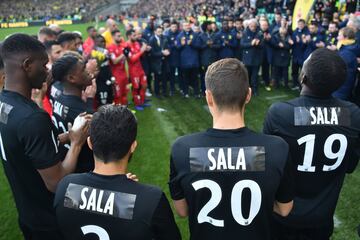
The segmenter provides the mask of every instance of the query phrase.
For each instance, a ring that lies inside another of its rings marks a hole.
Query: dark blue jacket
[[[356,51],[358,47],[356,43],[355,44],[344,46],[341,47],[338,53],[346,63],[347,67],[347,75],[346,80],[342,86],[336,91],[333,94],[333,96],[344,100],[350,100],[355,83],[356,80],[357,68]]]
[[[358,47],[356,51],[356,54],[359,59],[360,55],[360,31],[357,31],[356,33],[355,40],[356,38],[356,42],[358,46]]]
[[[308,35],[309,33],[307,28],[305,28],[302,30],[301,30],[297,28],[293,33],[292,35],[292,39],[294,42],[292,54],[293,56],[293,62],[297,64],[302,65],[304,61],[305,61],[304,56],[306,45],[303,44],[302,39],[302,35]],[[298,37],[300,41],[298,42],[297,43],[296,37]]]
[[[262,57],[263,55],[263,60],[266,59],[268,63],[272,64],[272,59],[273,51],[271,43],[271,37],[270,40],[266,40],[264,37],[263,44],[263,52]],[[260,34],[264,34],[265,33],[260,30]],[[272,35],[270,31],[265,32],[268,33]]]
[[[317,49],[316,44],[321,43],[319,42],[324,42],[325,44],[325,39],[324,35],[320,34],[321,33],[318,33],[314,34],[310,34],[311,38],[310,42],[306,43],[305,46],[306,46],[304,54],[304,60],[305,60],[309,57],[311,53]]]
[[[325,42],[326,44],[326,46],[335,45],[335,46],[337,45],[337,41],[338,33],[336,32],[334,33],[327,33]]]
[[[242,54],[241,41],[241,37],[239,40],[237,37],[238,32],[242,37],[243,33],[243,30],[238,31],[235,27],[232,31],[232,35],[236,38],[236,46],[234,52],[235,57],[240,60],[242,61]]]
[[[317,33],[318,34],[313,34],[312,33],[310,42],[305,43],[306,48],[305,49],[304,56],[304,60],[306,60],[311,54],[311,53],[317,49],[316,44],[321,43],[319,42],[324,42],[325,44],[325,38],[323,34]]]
[[[159,38],[160,42],[160,46],[155,36],[155,35],[150,38],[150,42],[149,43],[151,47],[150,59],[151,59],[150,63],[152,72],[157,73],[155,74],[160,74],[163,72],[168,72],[169,68],[167,59],[168,57],[163,56],[162,51],[167,49],[168,51],[169,49],[167,39],[164,35]]]
[[[215,34],[206,32],[204,32],[199,35],[200,51],[200,65],[206,67],[207,67],[218,59],[216,46],[214,46],[215,40]],[[208,45],[208,41],[212,41],[212,45]]]
[[[148,26],[144,29],[143,34],[142,38],[143,37],[148,43],[150,40],[150,39],[154,34],[154,30],[150,28],[152,27]]]
[[[170,55],[168,58],[169,63],[170,67],[180,67],[180,54],[178,49],[176,46],[176,39],[179,34],[179,33],[177,30],[176,32],[168,31],[167,35],[166,35],[170,51]]]
[[[273,48],[272,62],[273,66],[280,67],[287,67],[289,66],[291,57],[290,52],[291,46],[288,41],[292,37],[288,35],[285,39],[281,39],[279,31],[277,33],[273,35],[271,40],[271,44]],[[281,43],[285,46],[281,48],[279,45]]]
[[[243,51],[243,63],[247,66],[257,66],[261,65],[262,61],[262,54],[263,40],[261,34],[258,32],[260,31],[252,32],[248,27],[244,32],[243,36],[241,40],[241,44]],[[261,41],[260,45],[256,46],[252,46],[251,43],[253,39],[258,39]]]
[[[176,45],[177,47],[180,52],[180,67],[185,69],[192,68],[198,68],[199,66],[199,51],[200,47],[199,34],[197,34],[192,31],[187,32],[183,31],[177,36]],[[181,39],[185,39],[186,42],[184,46],[182,45],[181,44]]]
[[[219,59],[230,58],[234,57],[234,51],[237,45],[236,39],[236,35],[234,36],[230,31],[226,32],[222,30],[215,35],[215,45],[219,48],[218,53]],[[227,41],[228,43],[225,42]]]

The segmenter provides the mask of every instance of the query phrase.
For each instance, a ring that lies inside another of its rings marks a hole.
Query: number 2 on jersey
[[[251,180],[241,180],[235,184],[232,190],[231,197],[231,211],[234,218],[237,223],[243,226],[247,226],[252,222],[258,213],[260,209],[261,205],[262,194],[259,185],[255,182]],[[211,193],[211,198],[204,206],[200,211],[197,218],[198,223],[202,223],[206,222],[211,224],[217,227],[224,227],[224,220],[215,219],[207,215],[221,203],[222,196],[222,191],[220,186],[215,181],[203,179],[192,183],[193,187],[196,191],[203,188],[208,188]],[[245,188],[249,189],[251,193],[251,198],[250,209],[248,218],[244,218],[242,211],[242,193]]]
[[[324,165],[322,170],[326,172],[327,171],[332,171],[338,168],[341,164],[345,156],[348,144],[347,139],[344,135],[340,134],[331,134],[326,140],[324,146],[324,152],[325,156],[329,159],[337,159],[333,165]],[[303,165],[298,165],[297,170],[305,172],[315,172],[315,166],[312,166],[313,159],[314,153],[315,140],[316,138],[315,134],[309,134],[297,140],[298,144],[301,145],[305,143],[305,149]],[[339,141],[340,145],[337,152],[333,152],[332,149],[335,141]]]
[[[57,121],[55,117],[53,116],[51,116],[52,121],[55,126],[58,130],[62,131],[62,133],[66,133],[67,131],[66,127],[65,127],[63,122],[59,121],[59,123],[57,123]],[[68,144],[64,144],[64,148],[65,147],[68,149],[70,149],[70,145]]]
[[[105,229],[102,228],[98,226],[94,225],[88,225],[81,227],[81,229],[84,235],[86,235],[92,233],[96,234],[97,235],[99,240],[110,240],[110,238],[108,234]]]

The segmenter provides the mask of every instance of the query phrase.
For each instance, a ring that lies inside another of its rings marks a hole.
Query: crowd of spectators
[[[51,19],[65,19],[80,20],[84,16],[99,8],[100,7],[110,3],[110,0],[72,0],[70,5],[69,2],[71,1],[63,0],[30,0],[32,1],[24,0],[17,1],[9,0],[2,0],[0,3],[0,22],[34,21],[45,21]]]
[[[162,37],[160,35],[155,38],[156,26],[160,24],[164,32],[163,36],[165,42],[163,49],[170,49],[170,56],[160,55],[164,76],[155,77],[155,82],[167,82],[160,79],[170,79],[170,85],[173,85],[175,71],[171,68],[178,68],[179,76],[183,80],[182,93],[187,97],[187,86],[192,85],[197,96],[199,88],[204,92],[204,73],[209,65],[216,60],[231,57],[236,57],[246,65],[254,94],[258,95],[258,74],[260,70],[267,91],[271,91],[271,87],[285,86],[297,90],[302,87],[298,79],[299,73],[305,60],[318,48],[327,48],[338,52],[348,64],[349,72],[347,86],[339,90],[341,94],[335,96],[348,100],[351,99],[355,84],[357,60],[360,62],[360,20],[355,13],[358,1],[316,0],[310,14],[310,21],[296,17],[292,19],[296,0],[270,0],[262,1],[226,0],[151,1],[141,0],[129,10],[128,16],[144,18],[150,16],[150,22],[144,32],[143,38],[148,41],[153,48],[157,45],[154,39]],[[156,53],[149,52],[149,65],[155,61]],[[157,72],[150,67],[148,78],[151,79],[151,71]],[[290,86],[289,72],[291,76],[292,85]],[[179,60],[174,60],[178,54]],[[187,29],[189,24],[192,29]],[[126,27],[131,30],[131,25]],[[186,66],[191,62],[191,67]],[[294,30],[292,26],[298,26]]]

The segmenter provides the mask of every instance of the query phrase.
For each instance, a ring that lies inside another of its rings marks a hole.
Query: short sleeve
[[[266,117],[264,121],[263,128],[263,133],[266,134],[271,135],[273,133],[272,124],[272,112],[273,106],[271,106],[268,111],[266,115]]]
[[[275,196],[276,200],[277,201],[281,203],[287,203],[293,200],[295,195],[294,188],[294,168],[293,170],[290,154],[288,154],[287,160],[284,167],[283,172],[278,189]]]
[[[57,187],[54,199],[54,208],[61,205],[62,200],[63,201],[65,194],[67,188],[69,184],[69,180],[68,182],[67,177],[66,177],[62,179],[57,186]]]
[[[171,156],[170,163],[170,171],[169,188],[172,200],[178,200],[183,199],[185,198],[183,189],[182,189],[180,181],[180,177],[175,167],[173,156]]]
[[[32,162],[34,167],[37,169],[45,169],[51,167],[55,165],[59,162],[56,157],[58,150],[57,132],[53,128],[50,117],[47,113],[43,112],[36,112],[24,120],[19,125],[18,131],[18,135],[19,139],[24,146],[25,154]]]
[[[157,240],[164,240],[171,239],[176,240],[181,239],[181,236],[178,228],[175,222],[173,213],[171,209],[170,205],[164,193],[162,193],[162,195],[160,199],[157,207],[154,212],[154,214],[152,218],[152,229],[154,234],[154,238]]]

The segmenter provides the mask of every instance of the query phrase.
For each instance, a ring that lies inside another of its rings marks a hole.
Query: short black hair
[[[52,69],[52,74],[54,81],[63,81],[68,74],[74,69],[79,60],[77,57],[71,55],[67,55],[60,58],[53,64]]]
[[[88,32],[92,29],[96,29],[95,28],[94,26],[91,26],[87,27],[86,31]]]
[[[137,133],[137,121],[134,115],[130,110],[123,106],[113,105],[106,105],[99,108],[99,110],[93,116],[90,127],[90,137],[93,148],[93,152],[96,158],[106,163],[122,159],[129,151],[132,144],[136,139]]]
[[[111,34],[113,37],[116,33],[120,33],[120,30],[116,29],[112,31]]]
[[[44,45],[41,42],[26,34],[18,33],[17,33],[10,36],[4,41],[2,46],[1,49],[1,53],[0,53],[3,58],[3,61],[6,62],[6,59],[10,58],[15,55],[19,54],[40,53],[44,52],[44,54],[46,54],[46,50]]]
[[[75,41],[77,37],[75,33],[69,32],[65,32],[61,33],[58,37],[58,41],[63,47],[63,44],[68,42]]]
[[[210,65],[206,73],[205,79],[206,89],[211,91],[215,102],[217,105],[220,111],[226,110],[235,111],[241,111],[246,101],[246,99],[249,89],[249,84],[248,73],[245,66],[238,59],[232,58],[227,58],[218,61]]]
[[[48,27],[44,27],[46,26],[42,27],[39,29],[38,35],[39,34],[43,34],[49,36],[56,36],[57,34],[55,31]]]
[[[300,19],[296,22],[300,23],[301,22],[305,24],[306,24],[306,21],[304,19]]]
[[[73,35],[74,33],[76,40],[77,38],[82,39],[82,35],[81,34],[77,32],[73,32]]]
[[[47,52],[51,51],[52,47],[52,46],[56,45],[60,45],[60,43],[56,40],[52,40],[48,41],[45,41],[44,44],[45,47]]]
[[[135,32],[133,29],[131,29],[127,31],[126,34],[127,37],[131,35]]]
[[[345,61],[339,56],[337,52],[325,48],[321,48],[314,51],[304,63],[301,74],[301,78],[304,78],[304,84],[313,91],[320,96],[328,96],[337,89],[345,82],[347,74],[347,67]]]
[[[156,31],[158,29],[162,29],[163,31],[163,27],[160,25],[156,25],[158,26],[155,26],[154,30]]]
[[[97,34],[95,38],[96,39],[101,39],[105,40],[105,39],[102,35],[98,34]]]

